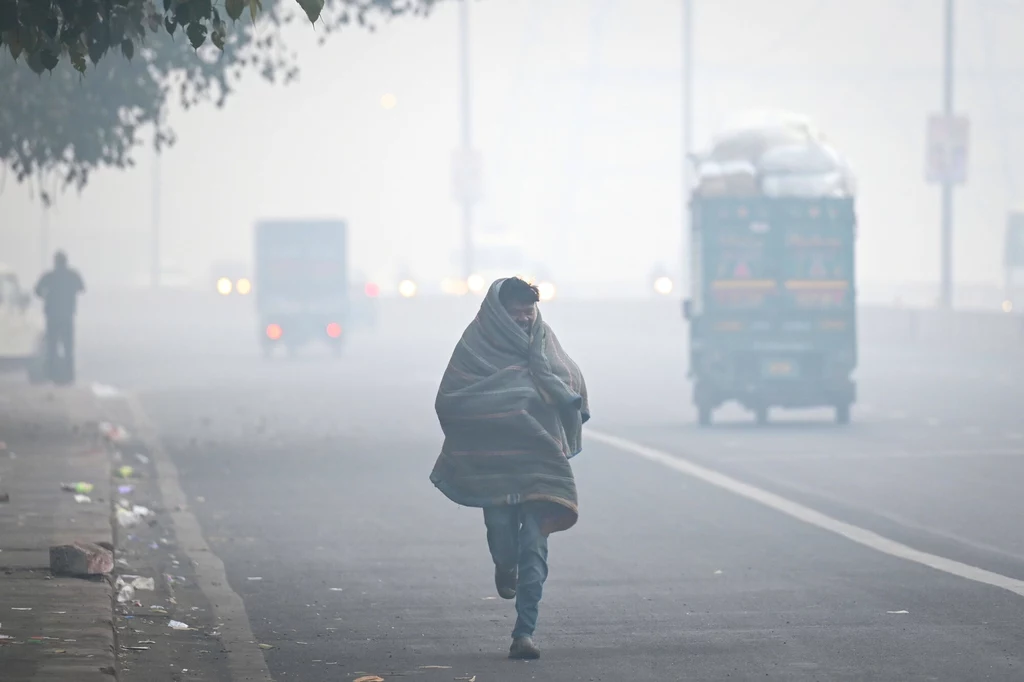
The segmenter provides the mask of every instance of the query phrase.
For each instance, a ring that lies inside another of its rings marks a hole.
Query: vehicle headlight
[[[400,281],[398,287],[398,291],[401,296],[407,298],[414,297],[418,291],[418,286],[414,281],[407,279]]]
[[[226,277],[220,277],[216,283],[216,289],[219,294],[226,296],[232,292],[233,288],[232,281]]]
[[[486,283],[483,277],[478,274],[472,274],[467,278],[466,283],[469,290],[474,293],[481,293],[484,289]]]
[[[1002,308],[1003,312],[1008,313],[1012,312],[1014,307],[1012,300],[1005,300],[1002,304]]]
[[[550,301],[556,296],[556,288],[554,284],[549,282],[542,282],[537,285],[540,299],[542,301]]]
[[[671,279],[665,275],[654,280],[653,287],[655,292],[660,295],[669,295],[673,289],[673,283]]]
[[[235,285],[235,289],[239,295],[246,295],[250,293],[252,289],[252,285],[250,280],[246,278],[241,278],[236,281]]]

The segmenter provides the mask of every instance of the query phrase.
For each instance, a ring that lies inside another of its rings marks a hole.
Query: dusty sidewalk
[[[0,675],[5,682],[64,680],[111,682],[115,673],[115,639],[112,621],[112,586],[106,579],[51,577],[49,569],[49,547],[78,540],[114,544],[111,520],[110,458],[97,433],[98,404],[87,387],[56,388],[30,386],[20,381],[0,380],[0,501],[8,494],[9,501],[0,503]],[[94,484],[87,501],[77,502],[74,494],[61,490],[61,484],[82,481]]]

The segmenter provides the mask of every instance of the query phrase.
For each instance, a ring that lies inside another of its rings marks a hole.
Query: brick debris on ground
[[[106,576],[76,577],[50,574],[50,547],[88,542],[94,553],[97,546],[112,548],[110,460],[98,434],[96,402],[88,389],[33,387],[17,381],[2,381],[0,385],[0,501],[0,538],[0,668],[4,681],[74,680],[78,682],[111,681],[115,672],[115,639],[112,621],[112,585]],[[79,491],[62,490],[62,484],[90,483]],[[106,563],[92,558],[91,566],[105,567]]]

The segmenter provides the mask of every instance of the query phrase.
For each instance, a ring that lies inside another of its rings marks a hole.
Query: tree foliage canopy
[[[0,100],[0,163],[8,166],[20,182],[35,177],[41,182],[40,197],[47,202],[56,188],[85,186],[91,171],[101,166],[132,166],[132,151],[139,143],[141,127],[155,125],[157,146],[173,143],[174,135],[165,123],[165,103],[175,92],[185,108],[207,100],[221,106],[244,73],[254,71],[273,82],[289,83],[297,77],[297,56],[282,42],[280,28],[299,18],[315,23],[323,41],[328,34],[353,23],[372,30],[377,19],[406,14],[426,15],[438,0],[266,0],[221,0],[0,0],[0,79],[6,93]]]

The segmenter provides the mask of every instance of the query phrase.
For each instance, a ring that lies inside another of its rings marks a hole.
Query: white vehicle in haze
[[[547,302],[553,300],[558,292],[554,283],[541,268],[527,257],[521,238],[517,234],[502,230],[495,230],[481,234],[475,241],[473,257],[474,271],[465,280],[448,278],[441,284],[445,293],[483,295],[496,279],[517,276],[538,286],[541,301]]]
[[[252,292],[251,266],[247,263],[242,261],[218,261],[211,267],[211,277],[213,289],[222,296],[246,296]]]
[[[7,266],[0,264],[0,370],[5,372],[13,370],[27,371],[29,379],[34,382],[43,380],[44,370],[45,323],[39,306],[34,305],[34,297],[31,291],[23,288],[16,273]]]

